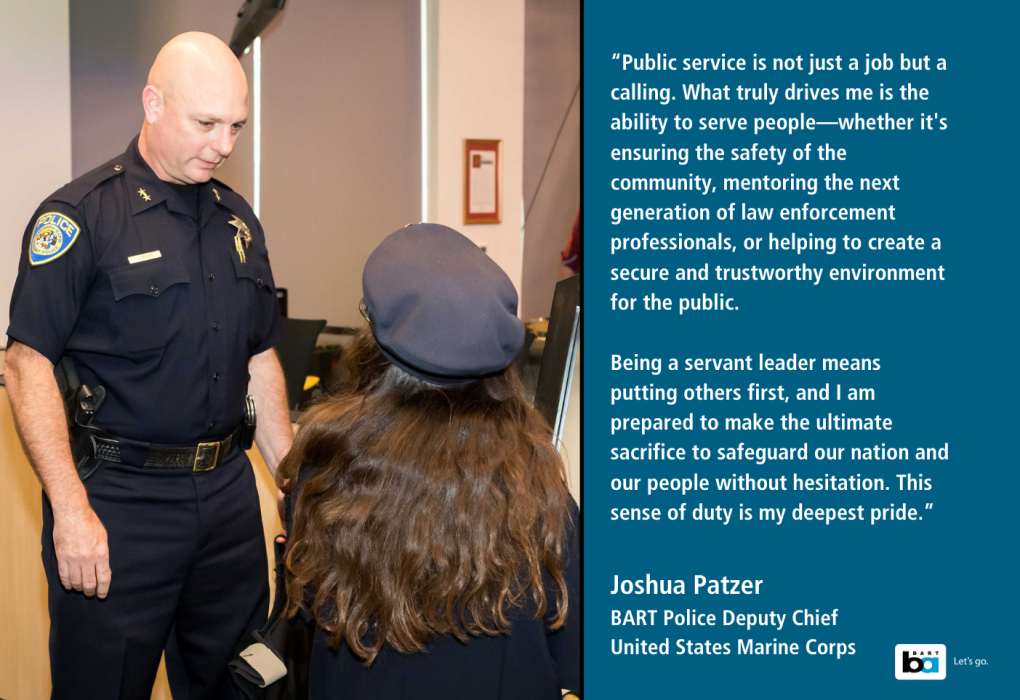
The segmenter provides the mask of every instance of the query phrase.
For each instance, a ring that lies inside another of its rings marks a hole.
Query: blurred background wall
[[[564,246],[579,205],[579,98],[572,100],[580,75],[580,9],[577,0],[291,0],[261,39],[261,219],[266,227],[277,284],[288,288],[291,316],[327,319],[331,325],[357,325],[361,270],[369,253],[384,236],[405,224],[422,220],[422,80],[431,81],[432,101],[425,109],[433,127],[433,141],[427,144],[433,204],[428,219],[456,227],[485,248],[519,287],[522,318],[547,316]],[[71,156],[73,176],[79,176],[123,151],[142,123],[140,96],[152,60],[164,42],[182,31],[199,30],[230,40],[239,0],[69,0]],[[495,138],[504,140],[503,223],[464,226],[462,218],[464,138]],[[232,156],[216,175],[252,202],[254,193],[253,123],[248,123]],[[421,22],[424,8],[433,44],[423,73]],[[253,87],[253,54],[241,58]],[[1,278],[13,285],[13,269]]]
[[[576,0],[526,0],[525,25],[523,189],[526,210],[530,208],[525,224],[522,270],[522,317],[526,319],[548,316],[560,267],[560,253],[566,244],[580,206],[580,107],[580,2]]]
[[[16,277],[21,243],[30,218],[44,198],[71,179],[71,116],[68,44],[69,28],[67,0],[0,0],[0,135],[0,219],[0,328],[7,329],[9,302]]]
[[[71,178],[71,125],[68,6],[66,0],[0,0],[0,135],[0,258],[0,328],[7,329],[9,302],[17,272],[24,231],[41,200]],[[46,584],[40,559],[39,534],[42,528],[41,488],[21,453],[4,389],[0,389],[0,532],[4,533],[3,562],[0,566],[0,686],[0,698],[48,698],[49,688],[46,601]],[[6,342],[0,348],[1,363]]]
[[[500,264],[521,293],[523,236],[522,223],[522,170],[524,139],[524,38],[525,0],[439,0],[438,5],[438,58],[436,70],[437,92],[436,120],[437,128],[437,221],[455,228],[484,248],[495,261]],[[503,198],[501,223],[463,225],[464,171],[463,139],[501,139],[503,143]]]

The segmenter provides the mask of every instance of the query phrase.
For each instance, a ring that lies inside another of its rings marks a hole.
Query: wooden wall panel
[[[41,560],[41,537],[42,523],[41,489],[34,473],[23,454],[16,434],[6,389],[0,389],[0,511],[0,531],[5,535],[5,557],[0,569],[0,698],[7,700],[35,700],[49,697],[48,636],[49,625],[46,598],[46,583]]]
[[[48,648],[49,623],[46,602],[46,582],[40,557],[42,520],[40,485],[21,449],[5,388],[0,388],[0,530],[5,536],[5,555],[0,570],[0,698],[7,700],[40,700],[48,697],[50,690]],[[256,473],[270,570],[267,574],[272,588],[273,539],[281,530],[276,508],[276,487],[258,450],[254,448],[249,454]],[[162,664],[152,696],[153,700],[171,700]]]

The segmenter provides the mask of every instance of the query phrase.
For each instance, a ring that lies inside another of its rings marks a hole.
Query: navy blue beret
[[[415,376],[440,385],[461,385],[501,371],[510,364],[524,343],[524,325],[517,315],[518,295],[511,281],[501,268],[476,245],[457,231],[442,225],[423,223],[405,227],[389,235],[369,256],[363,275],[364,302],[374,337],[387,359]]]

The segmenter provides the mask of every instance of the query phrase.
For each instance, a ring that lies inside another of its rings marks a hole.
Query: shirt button
[[[220,376],[218,373],[214,373],[213,378],[214,381],[218,381]]]
[[[215,277],[213,273],[209,273],[208,277],[209,281],[214,281]]]
[[[216,322],[218,323],[214,323],[212,327],[214,331],[219,331],[221,327],[220,323]]]
[[[152,287],[151,285],[150,291],[152,295],[158,295],[159,291],[159,290],[158,286],[153,285]]]
[[[260,278],[258,278],[257,281],[257,286],[261,288],[263,285],[263,280]]]
[[[209,425],[209,429],[215,428],[216,424],[215,422],[210,422]]]

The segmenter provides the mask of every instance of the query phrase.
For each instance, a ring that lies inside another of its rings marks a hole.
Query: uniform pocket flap
[[[128,296],[137,294],[156,297],[175,284],[190,283],[190,277],[182,263],[166,258],[162,258],[130,265],[109,270],[109,277],[116,302]]]
[[[273,281],[267,264],[252,255],[247,255],[247,261],[243,263],[240,262],[237,255],[232,256],[235,270],[237,277],[249,279],[253,282],[261,289],[266,289],[273,292],[274,286]]]

